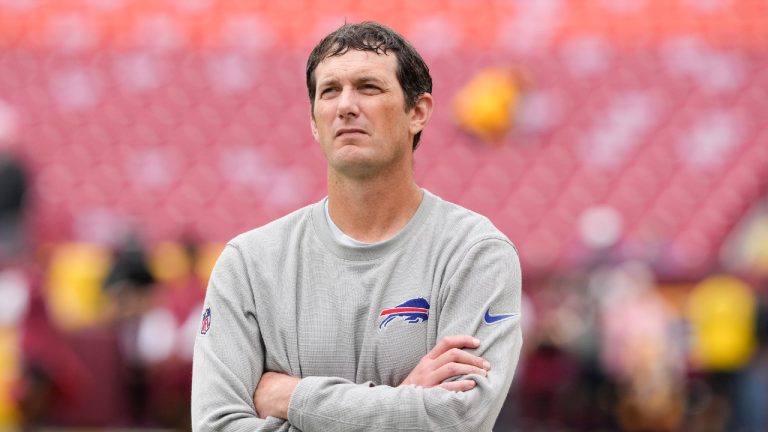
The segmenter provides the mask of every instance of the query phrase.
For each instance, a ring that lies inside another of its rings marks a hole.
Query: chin
[[[345,177],[362,179],[372,177],[382,169],[382,164],[378,161],[365,158],[346,158],[342,160],[337,160],[329,164],[331,169]]]
[[[335,149],[329,157],[329,161],[332,161],[332,165],[340,167],[344,166],[365,165],[370,164],[375,162],[376,156],[372,149],[351,144]]]

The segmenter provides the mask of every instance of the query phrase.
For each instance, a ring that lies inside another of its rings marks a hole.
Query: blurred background
[[[210,270],[224,241],[325,196],[325,163],[310,134],[304,70],[307,55],[319,38],[346,22],[374,19],[392,27],[410,39],[428,62],[435,82],[436,110],[416,155],[416,179],[430,191],[490,217],[518,246],[523,266],[525,343],[520,366],[495,430],[767,431],[768,411],[768,201],[768,3],[763,0],[425,0],[253,1],[173,0],[0,0],[0,430],[189,430],[191,352]]]

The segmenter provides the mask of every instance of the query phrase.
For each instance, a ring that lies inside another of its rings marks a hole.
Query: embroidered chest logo
[[[206,334],[209,330],[211,326],[211,310],[210,308],[206,308],[204,312],[202,317],[201,334]]]
[[[430,306],[426,299],[422,298],[414,298],[406,301],[393,308],[382,310],[379,317],[381,320],[379,327],[380,329],[385,327],[391,322],[397,318],[403,318],[408,323],[417,323],[427,321]]]

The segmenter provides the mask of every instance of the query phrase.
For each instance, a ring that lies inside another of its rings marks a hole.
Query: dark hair
[[[391,51],[395,54],[397,61],[397,68],[396,75],[404,93],[406,111],[412,109],[422,94],[432,92],[432,80],[427,65],[412,45],[399,34],[388,27],[371,21],[367,21],[357,24],[345,24],[335,31],[323,38],[313,50],[308,59],[306,71],[306,79],[310,102],[313,113],[316,88],[315,77],[314,73],[319,63],[329,57],[343,55],[350,49],[373,52],[377,54],[387,54]],[[417,147],[421,135],[421,131],[414,136],[413,149]]]

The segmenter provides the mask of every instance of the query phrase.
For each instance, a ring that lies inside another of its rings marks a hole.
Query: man
[[[413,153],[432,112],[431,79],[426,65],[410,44],[389,28],[371,22],[345,25],[322,40],[309,57],[307,72],[312,131],[328,162],[328,198],[234,239],[226,246],[212,274],[195,349],[192,400],[193,424],[196,431],[309,431],[431,430],[490,431],[503,403],[513,376],[522,341],[520,325],[520,268],[515,248],[487,219],[441,199],[418,187],[413,180]]]

